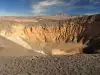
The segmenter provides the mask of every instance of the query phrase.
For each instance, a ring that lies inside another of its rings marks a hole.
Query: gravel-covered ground
[[[31,56],[15,57],[0,57],[0,75],[100,75],[100,55],[75,55],[71,56],[42,56],[40,57],[36,56],[34,57],[35,56]]]

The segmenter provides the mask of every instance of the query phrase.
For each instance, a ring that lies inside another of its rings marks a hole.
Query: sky
[[[0,16],[30,16],[45,15],[55,14],[59,13],[70,14],[85,15],[98,14],[100,13],[100,0],[0,0]]]

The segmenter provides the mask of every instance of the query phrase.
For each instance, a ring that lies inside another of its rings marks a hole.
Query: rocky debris
[[[71,56],[48,56],[44,57],[46,56],[38,57],[31,56],[27,57],[0,57],[0,75],[100,75],[100,55],[73,55]]]

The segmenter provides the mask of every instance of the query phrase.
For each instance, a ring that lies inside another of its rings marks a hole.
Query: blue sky
[[[96,14],[100,13],[100,0],[0,0],[0,16],[28,16],[43,15],[54,14],[59,13],[74,14],[80,14],[78,15],[83,14],[81,15],[86,14],[84,15]]]

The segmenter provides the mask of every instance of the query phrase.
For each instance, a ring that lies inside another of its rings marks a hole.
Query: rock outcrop
[[[46,20],[44,24],[41,24],[41,21],[37,26],[33,26],[25,28],[25,34],[32,40],[39,43],[39,42],[42,43],[56,42],[60,42],[62,41],[66,42],[70,41],[75,42],[80,42],[84,43],[90,39],[91,38],[95,37],[97,34],[99,37],[100,30],[100,26],[99,28],[100,21],[99,23],[100,19],[100,15],[94,15],[90,16],[86,16],[75,18],[62,21],[57,21],[58,23],[58,25],[56,26],[53,25],[55,24],[51,25],[52,26],[46,24]]]
[[[60,21],[56,21],[51,23],[52,22],[47,23],[46,20],[43,24],[43,22],[39,22],[38,25],[27,27],[26,27],[24,31],[25,31],[25,33],[33,42],[40,43],[62,43],[60,42],[69,43],[67,42],[78,43],[85,44],[91,40],[92,39],[98,39],[96,38],[100,37],[100,15],[98,14],[99,15],[95,15],[85,16],[73,18],[66,20],[61,21],[60,19]],[[95,49],[93,52],[94,54]],[[56,25],[55,23],[55,22],[56,22]]]

